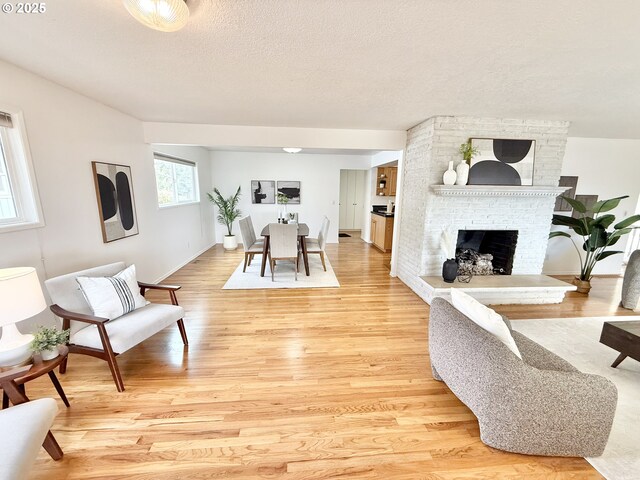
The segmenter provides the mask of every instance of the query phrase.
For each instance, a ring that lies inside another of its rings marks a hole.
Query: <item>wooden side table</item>
[[[57,367],[66,359],[69,352],[66,346],[59,347],[59,348],[60,355],[54,359],[43,361],[39,355],[35,355],[33,363],[28,371],[19,377],[12,379],[13,386],[22,395],[16,396],[13,392],[14,388],[10,385],[2,385],[3,391],[3,396],[2,409],[7,408],[10,400],[15,405],[24,402],[23,397],[28,401],[26,394],[25,383],[26,383],[47,373],[55,388],[66,407],[70,406],[67,398],[53,370]]]

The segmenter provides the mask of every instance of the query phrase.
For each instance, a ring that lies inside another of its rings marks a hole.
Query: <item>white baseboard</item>
[[[191,262],[211,248],[215,246],[217,242],[213,242],[207,246],[203,249],[192,256],[185,261],[180,264],[156,280],[155,283],[161,283],[165,279],[186,265]]]

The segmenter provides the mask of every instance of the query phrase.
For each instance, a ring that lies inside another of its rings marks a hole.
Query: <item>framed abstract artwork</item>
[[[276,195],[275,192],[275,181],[271,180],[251,180],[251,196],[253,204],[274,204]]]
[[[572,212],[572,206],[561,197],[567,197],[573,199],[575,198],[578,180],[578,176],[561,176],[559,182],[559,187],[570,187],[564,193],[557,197],[554,212]]]
[[[92,162],[92,167],[102,231],[103,242],[107,243],[139,234],[138,227],[130,166],[98,162]]]
[[[470,165],[468,185],[533,185],[533,178],[535,154],[535,140],[470,138],[472,147],[477,148],[479,153],[471,160]]]
[[[288,204],[300,204],[300,181],[277,181],[277,193],[285,195],[289,200]]]
[[[579,201],[584,204],[588,211],[592,211],[594,205],[598,200],[598,195],[575,195],[575,200]],[[573,209],[572,218],[582,218],[582,214]]]

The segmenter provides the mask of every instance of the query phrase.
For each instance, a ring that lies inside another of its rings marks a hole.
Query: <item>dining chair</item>
[[[295,279],[297,282],[297,274],[299,262],[298,237],[298,225],[294,224],[282,224],[274,223],[269,225],[270,245],[270,263],[272,278],[274,282],[274,272],[277,260],[291,260],[294,264],[294,269]]]
[[[325,272],[326,270],[325,258],[325,253],[326,239],[327,239],[330,221],[326,215],[323,220],[321,228],[318,234],[318,238],[316,239],[310,238],[306,240],[306,244],[307,254],[319,254],[321,259],[322,265]]]
[[[244,250],[244,260],[243,273],[246,272],[246,267],[251,264],[254,256],[263,254],[264,245],[263,241],[257,241],[251,220],[251,216],[247,216],[239,220]]]

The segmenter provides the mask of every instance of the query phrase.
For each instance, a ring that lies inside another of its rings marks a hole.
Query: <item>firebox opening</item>
[[[518,231],[510,230],[459,230],[458,235],[456,253],[456,260],[459,265],[459,275],[511,275],[514,257],[518,235]]]

